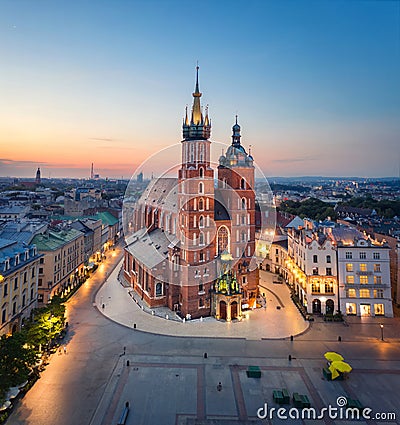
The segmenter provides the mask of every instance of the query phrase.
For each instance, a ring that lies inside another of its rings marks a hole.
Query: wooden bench
[[[292,396],[294,407],[299,408],[309,408],[311,404],[307,395],[303,395],[296,392]]]
[[[331,372],[328,367],[326,367],[322,369],[323,373],[323,375],[326,379],[326,380],[330,381],[332,380],[332,376]]]
[[[300,397],[302,401],[302,407],[305,408],[309,408],[310,406],[310,402],[307,395],[300,395]]]
[[[290,395],[287,389],[282,389],[282,395],[284,400],[284,404],[289,404],[290,402]]]
[[[249,366],[246,372],[247,376],[247,377],[252,378],[261,378],[261,371],[259,367],[257,366]]]
[[[280,404],[284,404],[284,398],[282,392],[283,391],[277,390],[273,390],[273,399],[276,403]]]
[[[294,391],[292,398],[294,406],[294,407],[301,408],[303,407],[303,402],[301,397],[299,393],[295,392]]]

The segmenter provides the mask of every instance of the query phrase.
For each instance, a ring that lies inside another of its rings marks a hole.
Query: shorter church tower
[[[255,189],[255,168],[253,164],[253,158],[241,144],[241,129],[236,117],[236,121],[232,128],[232,142],[225,154],[219,158],[218,175],[218,183],[221,200],[230,212],[231,225],[230,234],[230,253],[233,259],[234,268],[239,284],[243,290],[243,297],[250,305],[254,304],[257,296],[258,270],[251,264],[255,248],[255,212],[256,208]]]

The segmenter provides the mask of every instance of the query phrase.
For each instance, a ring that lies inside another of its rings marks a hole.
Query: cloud
[[[107,142],[111,142],[115,141],[115,139],[109,138],[99,138],[95,137],[93,138],[89,138],[89,140],[94,141]]]
[[[44,165],[48,163],[41,161],[20,160],[16,160],[0,158],[0,166],[4,166],[9,167],[9,166],[14,167],[23,167],[31,165]]]
[[[318,157],[314,156],[310,156],[306,157],[300,157],[288,158],[274,159],[270,161],[273,163],[301,163],[305,162],[314,161],[318,159]]]

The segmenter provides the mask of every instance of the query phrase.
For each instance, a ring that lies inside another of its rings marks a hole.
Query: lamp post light
[[[380,324],[381,332],[381,340],[384,341],[384,325],[382,324]]]

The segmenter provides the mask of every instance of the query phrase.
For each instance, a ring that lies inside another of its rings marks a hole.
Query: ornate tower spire
[[[240,139],[241,137],[240,132],[241,128],[237,121],[238,117],[238,115],[236,115],[235,118],[235,123],[232,128],[232,145],[235,147],[239,147],[240,145]]]
[[[192,94],[193,100],[192,110],[190,123],[189,124],[185,116],[183,127],[183,136],[185,140],[202,140],[210,138],[211,127],[210,120],[208,116],[208,106],[206,109],[206,119],[204,120],[202,112],[201,104],[200,99],[202,95],[199,89],[199,66],[196,66],[196,77],[195,90]]]
[[[191,124],[198,125],[203,124],[203,118],[201,110],[200,99],[202,95],[202,94],[199,90],[198,74],[199,66],[197,66],[196,69],[196,81],[195,90],[193,94],[192,95],[194,99],[193,102]]]

